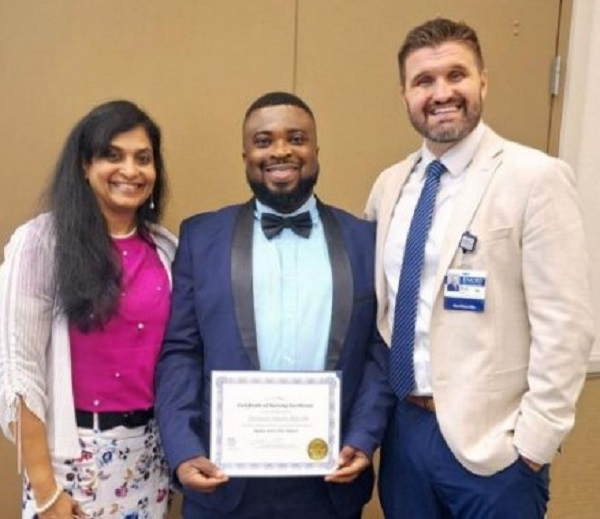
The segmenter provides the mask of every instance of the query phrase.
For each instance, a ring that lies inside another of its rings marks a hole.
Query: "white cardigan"
[[[53,221],[50,213],[44,213],[22,225],[14,232],[4,251],[5,259],[0,268],[0,425],[6,437],[15,441],[8,424],[18,422],[19,402],[21,397],[27,406],[46,426],[49,449],[53,457],[79,457],[81,453],[78,439],[71,379],[71,360],[67,318],[58,309],[54,276],[54,240]],[[171,233],[161,226],[154,225],[149,228],[158,253],[171,281],[170,266],[174,257],[177,241]]]

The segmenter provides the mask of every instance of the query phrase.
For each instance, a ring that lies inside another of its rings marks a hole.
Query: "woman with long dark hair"
[[[166,515],[168,496],[168,473],[153,415],[153,373],[170,305],[170,266],[176,246],[175,237],[157,223],[161,218],[166,187],[159,128],[144,111],[129,101],[112,101],[96,107],[75,126],[68,137],[51,178],[47,194],[47,210],[17,229],[6,246],[4,263],[0,268],[0,422],[6,435],[15,440],[25,472],[23,518],[110,517],[160,518]]]

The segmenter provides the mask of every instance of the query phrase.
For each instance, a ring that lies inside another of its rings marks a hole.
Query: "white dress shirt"
[[[311,196],[303,205],[291,214],[282,216],[292,216],[306,211],[310,212],[313,224],[309,238],[300,237],[288,228],[270,240],[265,237],[260,224],[261,213],[275,212],[256,200],[253,240],[253,289],[258,352],[261,370],[315,371],[324,370],[328,348],[332,306],[333,282],[329,257],[323,226],[319,216],[315,197]]]
[[[416,319],[414,353],[415,395],[432,395],[431,381],[429,329],[434,295],[437,289],[433,285],[440,257],[441,249],[447,227],[452,215],[455,197],[461,188],[468,168],[484,134],[484,125],[480,122],[473,132],[439,158],[448,171],[441,176],[440,186],[436,201],[432,223],[426,243]],[[436,159],[423,143],[420,158],[403,188],[394,210],[385,245],[383,258],[385,275],[388,286],[388,315],[390,330],[393,330],[393,325],[397,290],[406,241],[413,214],[425,180],[425,171],[430,162]]]

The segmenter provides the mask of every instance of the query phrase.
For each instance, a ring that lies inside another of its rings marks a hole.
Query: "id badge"
[[[485,303],[486,279],[487,275],[485,271],[466,269],[449,269],[446,275],[444,285],[444,309],[449,310],[457,310],[479,312],[484,312]]]

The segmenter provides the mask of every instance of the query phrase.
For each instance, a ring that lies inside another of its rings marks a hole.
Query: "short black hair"
[[[404,86],[406,78],[405,67],[407,57],[413,52],[422,48],[431,47],[437,47],[447,42],[454,42],[461,43],[469,47],[475,56],[478,66],[481,71],[484,67],[484,60],[477,34],[475,30],[462,21],[457,22],[444,18],[435,18],[411,29],[407,35],[398,53],[398,62],[401,84]]]
[[[315,119],[312,111],[305,101],[304,102],[301,98],[294,94],[282,91],[275,91],[264,94],[251,103],[245,113],[244,122],[245,123],[251,114],[255,111],[265,107],[285,105],[292,105],[300,108],[310,115],[313,120]]]

